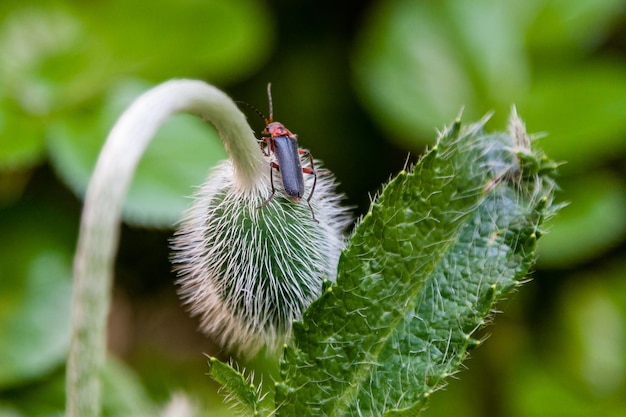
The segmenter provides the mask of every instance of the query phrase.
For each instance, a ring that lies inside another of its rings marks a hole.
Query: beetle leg
[[[310,168],[306,167],[303,167],[302,170],[303,173],[310,174],[314,176],[314,181],[309,195],[306,200],[312,215],[313,220],[319,223],[315,216],[313,209],[311,205],[310,201],[315,190],[317,179],[317,173],[315,169],[312,154],[308,150],[300,149],[298,151],[300,155],[308,154],[309,158]]]
[[[271,162],[270,165],[270,175],[271,191],[272,189],[270,196],[256,209],[263,209],[273,198],[276,192],[273,179],[273,170],[275,169],[279,170],[279,166],[275,162]]]
[[[314,176],[314,180],[313,185],[311,189],[311,191],[307,199],[310,202],[311,199],[315,189],[317,180],[317,173],[315,169],[314,164],[313,158],[310,152],[306,150],[300,150],[298,151],[304,151],[300,154],[308,154],[309,158],[310,168],[306,167],[303,167],[302,170],[303,173],[309,174]]]
[[[272,143],[273,143],[271,137],[267,135],[262,135],[261,139],[258,140],[262,151],[265,156],[270,156],[270,155],[273,150]]]

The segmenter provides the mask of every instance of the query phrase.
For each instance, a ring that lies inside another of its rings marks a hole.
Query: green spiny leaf
[[[242,415],[258,416],[261,415],[262,408],[264,397],[260,394],[260,390],[252,383],[251,378],[247,378],[241,373],[231,366],[220,361],[216,358],[210,356],[209,361],[210,370],[209,374],[216,382],[220,383],[227,394],[227,400],[233,401],[240,409]]]
[[[387,185],[357,228],[340,260],[337,285],[329,288],[307,311],[302,321],[294,324],[295,345],[287,348],[281,364],[282,382],[275,388],[279,416],[418,415],[432,392],[442,386],[446,377],[457,371],[468,350],[480,344],[471,335],[486,322],[496,300],[518,286],[532,264],[539,225],[550,212],[554,185],[543,154],[532,152],[523,124],[514,112],[509,133],[484,134],[485,120],[463,129],[458,121],[442,133],[436,146],[423,157],[411,172],[402,172]],[[537,163],[527,163],[534,154]]]

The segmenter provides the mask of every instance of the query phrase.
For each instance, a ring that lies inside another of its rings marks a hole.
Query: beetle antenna
[[[273,122],[273,107],[271,91],[271,83],[272,82],[268,83],[267,89],[269,104],[269,121],[270,123]]]
[[[270,123],[270,120],[259,110],[255,107],[248,103],[244,101],[240,101],[238,100],[234,102],[238,104],[242,104],[256,112],[264,121],[266,125]]]

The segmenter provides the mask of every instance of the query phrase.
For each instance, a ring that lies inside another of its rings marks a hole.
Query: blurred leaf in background
[[[256,21],[271,21],[263,6],[254,0],[241,0],[225,3],[217,1],[184,1],[158,0],[150,3],[118,1],[93,2],[43,1],[32,2],[4,1],[0,6],[0,14],[3,18],[0,30],[0,170],[26,172],[50,152],[51,161],[63,179],[73,190],[82,195],[99,149],[116,118],[135,96],[154,82],[174,77],[204,77],[216,82],[232,82],[252,72],[264,59],[271,37],[271,30],[256,31]],[[218,141],[207,139],[207,131],[200,122],[180,118],[164,130],[148,158],[139,169],[142,173],[135,182],[125,212],[127,218],[144,225],[170,227],[186,205],[185,196],[190,194],[190,185],[201,183],[209,167],[225,155]],[[182,161],[173,155],[197,156],[196,162]],[[16,194],[20,191],[6,187],[3,191]],[[10,201],[10,194],[2,199]]]
[[[71,292],[71,262],[75,227],[66,215],[47,209],[31,206],[18,210],[4,211],[0,223],[5,242],[10,242],[11,251],[5,250],[0,253],[0,295],[0,362],[0,389],[23,383],[49,373],[64,362],[69,340],[69,319],[70,307],[68,302]],[[54,219],[53,223],[45,218]]]
[[[207,175],[208,167],[225,158],[226,154],[217,134],[197,117],[182,115],[171,119],[162,127],[140,162],[128,196],[124,204],[124,219],[130,224],[147,226],[170,227],[179,219],[188,202],[186,198],[192,191],[191,185],[201,183]],[[149,84],[131,79],[112,87],[103,98],[104,104],[77,120],[61,120],[48,127],[49,134],[48,147],[51,161],[61,178],[79,195],[84,195],[93,168],[107,132],[125,108],[138,96],[149,88]]]
[[[188,1],[158,0],[150,2],[109,0],[97,2],[50,0],[21,1],[5,0],[0,3],[0,224],[4,235],[0,264],[0,415],[35,416],[57,414],[64,408],[63,367],[69,340],[71,266],[79,215],[77,203],[54,182],[48,163],[70,190],[82,197],[100,149],[116,118],[133,99],[157,82],[174,77],[206,78],[214,83],[231,84],[255,72],[266,59],[273,40],[272,21],[266,6],[257,0],[215,1]],[[214,132],[199,120],[181,115],[165,125],[140,165],[123,212],[127,223],[168,229],[180,216],[195,185],[202,183],[212,165],[226,155]],[[153,406],[137,377],[121,364],[109,367],[107,380],[113,387],[105,397],[106,415],[128,415]],[[263,30],[258,30],[258,22],[265,22]],[[156,401],[161,402],[170,395],[166,393]],[[124,385],[124,396],[116,389]]]

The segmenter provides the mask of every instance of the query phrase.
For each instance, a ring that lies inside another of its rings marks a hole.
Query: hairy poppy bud
[[[337,262],[343,243],[343,232],[349,219],[345,210],[339,206],[340,196],[335,193],[335,184],[330,173],[322,171],[310,202],[317,222],[304,201],[296,202],[286,197],[283,189],[277,187],[276,194],[264,207],[260,208],[271,192],[268,178],[258,178],[267,186],[246,192],[239,190],[233,180],[233,165],[228,159],[215,168],[195,197],[195,202],[187,214],[174,240],[174,263],[179,274],[180,294],[190,306],[191,314],[199,316],[202,330],[213,337],[228,350],[235,349],[244,354],[253,355],[264,345],[275,351],[284,341],[284,336],[288,334],[293,320],[299,318],[308,305],[320,295],[323,278],[334,282]],[[306,188],[310,189],[313,179],[309,177],[305,179]],[[268,162],[267,177],[271,174]]]

